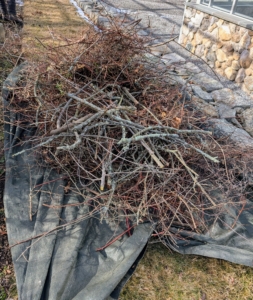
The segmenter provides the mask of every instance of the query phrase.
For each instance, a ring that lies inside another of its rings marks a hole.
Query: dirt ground
[[[15,297],[16,293],[16,289],[14,273],[12,262],[11,254],[9,249],[8,246],[8,241],[7,237],[5,224],[3,204],[2,200],[4,183],[4,176],[2,175],[0,179],[0,198],[1,196],[0,205],[0,299],[2,300],[10,298],[10,296]]]
[[[8,242],[6,230],[3,203],[4,178],[4,163],[3,154],[1,150],[0,161],[0,299],[2,300],[7,298],[10,294],[15,293],[15,282],[11,254],[8,247]],[[3,149],[3,142],[4,141],[0,140],[1,149]]]

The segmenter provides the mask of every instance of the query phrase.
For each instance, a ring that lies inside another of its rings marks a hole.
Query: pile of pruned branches
[[[184,87],[171,83],[170,72],[160,59],[150,54],[146,39],[139,37],[135,29],[135,24],[114,24],[110,29],[99,31],[89,28],[78,41],[72,41],[59,37],[59,45],[46,46],[40,41],[43,48],[40,59],[30,63],[10,102],[12,108],[22,116],[24,123],[37,128],[37,135],[28,140],[33,145],[30,151],[43,158],[46,164],[52,165],[67,176],[68,189],[74,191],[77,186],[90,191],[93,195],[93,203],[113,218],[123,214],[130,228],[141,222],[150,221],[155,222],[157,234],[161,237],[172,235],[172,227],[192,229],[195,233],[206,231],[206,218],[215,218],[224,209],[226,202],[238,203],[242,190],[243,181],[239,181],[236,175],[243,171],[243,167],[235,173],[234,166],[239,154],[230,147],[229,164],[227,160],[228,147],[218,143],[212,136],[212,132],[205,130],[206,118],[202,113],[193,109],[186,109],[185,102]],[[224,202],[220,202],[213,196],[217,190],[224,195]],[[190,107],[189,100],[186,105]]]

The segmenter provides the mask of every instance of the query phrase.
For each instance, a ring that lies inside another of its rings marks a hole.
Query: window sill
[[[233,23],[251,30],[253,30],[253,21],[248,20],[235,15],[232,15],[228,13],[224,12],[214,8],[199,4],[188,2],[186,2],[186,7],[190,7],[208,14],[219,18],[229,22]]]

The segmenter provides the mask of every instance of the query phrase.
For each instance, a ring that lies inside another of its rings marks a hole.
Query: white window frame
[[[236,6],[238,2],[238,0],[232,0],[232,6],[230,10],[230,11],[223,9],[217,6],[213,5],[214,0],[209,0],[209,4],[208,5],[204,3],[203,4],[203,0],[197,0],[197,3],[203,5],[204,7],[208,7],[214,9],[218,11],[221,11],[230,15],[231,15],[242,18],[242,19],[250,21],[253,21],[253,16],[251,17],[246,16],[242,14],[236,14],[235,11]]]

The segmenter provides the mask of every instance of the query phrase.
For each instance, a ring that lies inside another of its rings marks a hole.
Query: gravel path
[[[185,1],[183,0],[115,0],[76,0],[79,1],[83,1],[93,3],[97,2],[101,5],[105,5],[106,10],[110,10],[114,12],[118,11],[119,15],[126,13],[127,18],[134,20],[141,19],[140,26],[153,37],[160,42],[168,41],[170,39],[179,35],[180,29],[182,24],[184,11]],[[244,98],[249,98],[234,82],[228,80],[224,77],[215,74],[215,72],[202,60],[188,51],[183,47],[175,42],[170,42],[165,49],[163,54],[170,53],[175,53],[182,57],[185,61],[190,62],[197,66],[201,71],[222,83],[223,87],[229,88]]]
[[[161,39],[167,39],[178,35],[181,27],[184,9],[184,5],[185,1],[181,0],[176,1],[174,0],[169,1],[157,0],[147,1],[149,0],[103,0],[103,2],[107,4],[116,8],[126,10],[131,13],[129,15],[134,19],[138,18],[142,19],[141,23],[144,28],[148,26],[152,27],[152,34]]]

